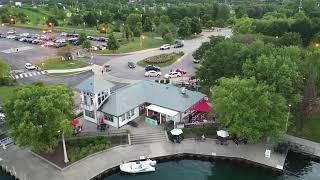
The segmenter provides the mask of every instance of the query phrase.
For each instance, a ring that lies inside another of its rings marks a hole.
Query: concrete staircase
[[[143,131],[141,131],[135,132],[130,134],[130,142],[132,145],[137,144],[144,144],[158,142],[164,141],[168,141],[168,138],[166,132],[162,130],[156,129],[152,129],[150,128]]]

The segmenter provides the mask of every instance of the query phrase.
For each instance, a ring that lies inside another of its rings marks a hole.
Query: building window
[[[91,105],[93,105],[94,101],[93,103],[93,98],[90,98]]]
[[[130,111],[126,113],[126,119],[130,119],[131,118],[130,113]]]
[[[101,98],[99,96],[98,101],[98,105],[102,104],[101,103]]]
[[[84,104],[87,105],[87,97],[88,96],[84,95]]]
[[[134,116],[134,110],[133,108],[130,112],[130,116]]]
[[[102,114],[104,114],[104,118],[109,121],[112,122],[113,122],[113,116],[109,114],[105,113]]]
[[[94,111],[91,111],[85,110],[85,114],[86,116],[94,119],[95,118]]]

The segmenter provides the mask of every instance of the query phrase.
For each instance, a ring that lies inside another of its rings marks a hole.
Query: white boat
[[[124,172],[131,173],[138,173],[149,172],[153,172],[155,171],[156,161],[154,161],[149,159],[145,159],[147,160],[131,162],[122,164],[120,166],[120,170]]]

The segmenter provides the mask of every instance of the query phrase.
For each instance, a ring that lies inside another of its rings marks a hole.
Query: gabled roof
[[[162,107],[174,110],[179,112],[183,112],[196,105],[199,101],[205,97],[205,95],[199,92],[187,90],[186,89],[185,94],[181,93],[181,89],[175,86],[166,84],[162,84],[151,81],[140,81],[136,83],[126,86],[115,91],[101,107],[101,111],[112,115],[119,116],[140,105],[146,102]]]
[[[110,89],[115,86],[114,84],[106,80],[105,80],[99,76],[93,75],[76,86],[76,89],[78,89],[84,92],[95,93],[93,94],[99,93],[105,90]]]

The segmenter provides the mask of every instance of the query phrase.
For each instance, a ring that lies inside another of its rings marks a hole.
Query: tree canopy
[[[215,112],[219,120],[224,126],[228,132],[241,139],[247,139],[253,143],[269,138],[275,141],[279,140],[285,133],[286,127],[288,106],[286,100],[281,96],[273,92],[271,88],[266,85],[257,82],[254,78],[246,79],[241,79],[237,77],[233,78],[220,78],[218,85],[213,88],[214,95],[212,98],[212,102],[215,109]]]
[[[23,147],[30,147],[37,152],[50,150],[57,145],[61,137],[61,132],[64,132],[65,136],[71,135],[71,128],[70,121],[73,116],[73,94],[71,90],[63,86],[53,86],[33,85],[31,86],[24,87],[15,91],[12,99],[3,105],[4,111],[6,115],[9,128],[9,132],[17,144]]]

